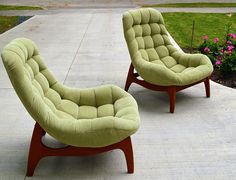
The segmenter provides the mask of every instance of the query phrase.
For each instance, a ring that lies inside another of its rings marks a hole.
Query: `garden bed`
[[[223,76],[220,72],[219,69],[215,68],[211,76],[211,80],[215,82],[223,85],[228,87],[235,88],[236,90],[236,72],[232,73],[229,73]]]

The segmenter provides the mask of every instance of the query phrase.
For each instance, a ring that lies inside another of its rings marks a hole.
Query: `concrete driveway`
[[[48,8],[58,8],[79,7],[93,7],[97,8],[102,7],[135,7],[144,4],[148,4],[167,3],[188,2],[188,3],[193,2],[199,2],[199,0],[118,0],[68,0],[33,0],[35,1],[29,0],[1,0],[1,4],[21,5],[42,6]],[[233,0],[201,0],[201,2],[236,2]]]
[[[163,179],[187,179],[235,179],[236,175],[236,90],[211,82],[212,98],[205,98],[204,84],[200,84],[177,94],[176,110],[174,114],[168,113],[169,103],[167,94],[148,90],[136,85],[131,85],[130,92],[138,102],[141,119],[141,126],[138,132],[132,137],[135,159],[135,174],[126,174],[126,166],[123,154],[118,150],[91,157],[52,157],[41,160],[32,179],[53,179],[57,180],[74,179]],[[121,18],[124,10],[113,11],[100,13],[92,12],[63,13],[55,15],[38,15],[0,36],[0,49],[15,37],[28,37],[37,43],[40,51],[47,65],[59,80],[70,87],[90,87],[105,84],[115,84],[123,88],[130,63],[130,59],[123,36]],[[0,173],[0,179],[25,179],[28,149],[34,122],[26,111],[13,90],[1,61],[0,66]],[[51,144],[57,144],[53,139],[47,136],[46,141]]]

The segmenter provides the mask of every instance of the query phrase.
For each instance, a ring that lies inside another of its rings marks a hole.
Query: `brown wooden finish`
[[[101,153],[115,149],[119,149],[123,151],[125,155],[128,173],[133,173],[134,171],[134,165],[133,154],[131,138],[129,137],[120,142],[104,147],[95,148],[79,147],[69,146],[61,148],[52,148],[48,147],[41,142],[42,138],[45,134],[45,132],[38,123],[36,123],[34,129],[32,136],[28,159],[27,176],[33,176],[34,172],[35,169],[38,163],[43,157],[50,156],[83,156],[94,155],[100,153]]]
[[[125,91],[129,91],[128,90],[130,86],[133,82],[138,84],[148,89],[150,89],[156,91],[164,91],[168,93],[170,100],[170,112],[173,113],[174,113],[176,97],[176,92],[180,91],[187,88],[200,83],[203,82],[204,82],[205,86],[206,94],[207,97],[210,97],[210,82],[209,77],[208,77],[197,82],[189,85],[181,86],[160,86],[149,83],[144,80],[139,79],[136,77],[139,77],[139,74],[134,72],[134,68],[131,62],[125,86]]]
[[[210,81],[208,76],[204,82],[205,86],[206,94],[207,97],[210,97]]]
[[[170,102],[170,110],[168,110],[172,113],[174,113],[175,106],[176,96],[176,87],[174,86],[170,86],[168,89],[169,98]]]

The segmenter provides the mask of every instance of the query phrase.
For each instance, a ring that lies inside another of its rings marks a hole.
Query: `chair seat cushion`
[[[139,126],[139,116],[137,104],[132,96],[117,86],[111,85],[102,86],[94,88],[81,89],[77,88],[70,88],[59,83],[44,63],[35,43],[28,39],[24,38],[19,38],[14,40],[5,47],[2,53],[3,62],[15,90],[27,110],[33,118],[49,134],[56,139],[66,144],[81,147],[104,147],[121,141],[136,132]]]
[[[138,57],[132,62],[139,75],[146,81],[153,84],[163,86],[173,86],[171,85],[179,86],[183,86],[192,84],[202,80],[207,77],[212,73],[213,69],[212,65],[208,57],[204,55],[200,54],[187,54],[180,52],[174,52],[171,58],[165,57],[165,59],[175,59],[177,63],[174,63],[169,60],[168,63],[170,64],[165,63],[161,58],[160,60],[148,61],[140,60],[140,57]],[[175,56],[178,53],[178,57]]]
[[[64,98],[68,98],[66,102],[63,98],[60,103],[68,105],[56,105],[56,108],[47,107],[50,109],[49,114],[50,120],[39,121],[39,124],[53,137],[64,143],[80,147],[102,147],[119,142],[136,132],[140,123],[138,110],[136,102],[132,96],[117,86],[111,85],[102,86],[95,88],[85,89],[81,90],[63,87],[61,84],[55,84],[52,88],[59,92],[64,91]],[[78,99],[72,99],[72,97],[79,97],[80,102],[77,102]],[[81,102],[81,99],[87,99],[87,101]],[[89,104],[93,101],[94,104]]]

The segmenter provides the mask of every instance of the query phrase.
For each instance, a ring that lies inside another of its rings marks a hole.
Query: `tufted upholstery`
[[[20,38],[13,41],[5,47],[2,53],[3,62],[13,86],[22,102],[30,114],[40,125],[45,131],[58,140],[66,144],[82,147],[100,147],[105,146],[119,142],[137,131],[139,125],[139,116],[136,102],[133,97],[118,87],[112,85],[108,85],[95,88],[83,89],[75,89],[67,87],[59,83],[45,65],[42,58],[39,53],[36,46],[30,39]]]
[[[163,18],[160,12],[154,9],[147,8],[141,9],[131,10],[123,14],[123,25],[125,38],[127,43],[133,66],[137,71],[140,76],[146,81],[153,84],[157,85],[166,86],[172,85],[179,86],[188,85],[199,81],[207,77],[212,73],[213,69],[212,65],[210,61],[207,56],[200,54],[187,54],[177,50],[170,42]]]

